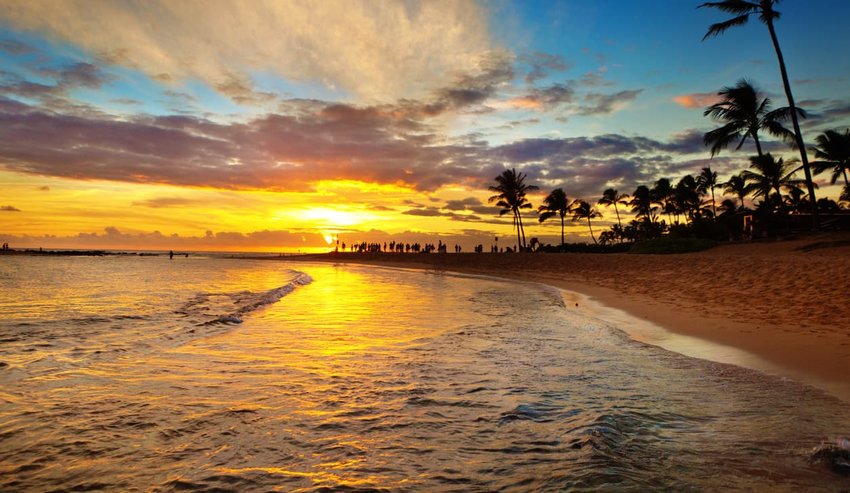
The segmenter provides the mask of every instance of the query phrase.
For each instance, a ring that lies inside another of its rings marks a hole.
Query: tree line
[[[714,8],[733,15],[730,19],[710,26],[703,39],[719,35],[730,28],[746,24],[751,16],[756,16],[767,27],[777,59],[788,105],[773,110],[771,100],[760,93],[751,81],[743,79],[719,92],[720,101],[708,107],[703,114],[722,125],[704,134],[704,142],[713,157],[732,144],[737,143],[736,150],[741,149],[748,139],[752,140],[757,154],[749,158],[749,167],[721,182],[710,167],[702,168],[697,176],[685,175],[674,184],[667,178],[658,179],[652,186],[639,185],[630,196],[612,188],[605,190],[595,204],[614,208],[618,223],[602,233],[598,242],[593,230],[592,220],[602,215],[590,202],[581,199],[570,200],[562,187],[552,190],[537,209],[539,223],[559,217],[561,226],[561,243],[563,247],[565,220],[586,221],[593,242],[605,244],[651,238],[675,230],[706,237],[730,234],[741,226],[741,216],[752,213],[766,231],[778,224],[791,225],[787,216],[807,214],[816,228],[820,213],[840,212],[843,205],[850,205],[850,129],[825,131],[815,138],[816,145],[810,148],[816,160],[811,163],[798,121],[808,115],[796,106],[774,24],[781,14],[774,8],[778,0],[704,2],[699,7]],[[537,191],[538,187],[526,183],[527,175],[508,169],[495,178],[496,184],[488,188],[496,193],[488,199],[500,208],[500,215],[511,213],[519,249],[527,250],[522,211],[534,208],[527,198],[528,193]],[[813,175],[831,171],[831,184],[843,177],[844,187],[838,201],[816,197]],[[786,159],[763,150],[759,132],[765,132],[787,143],[799,153],[799,159]],[[620,215],[621,205],[635,215],[624,227]],[[715,191],[719,189],[726,198],[717,204]],[[748,209],[744,203],[751,196],[755,210]],[[784,126],[790,119],[792,129]],[[802,169],[803,178],[796,177]]]

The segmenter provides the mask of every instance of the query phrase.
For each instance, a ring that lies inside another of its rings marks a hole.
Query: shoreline
[[[698,253],[662,255],[613,254],[487,254],[463,253],[459,254],[333,253],[284,258],[280,260],[335,262],[457,272],[546,284],[561,289],[581,311],[625,331],[633,339],[693,357],[732,364],[807,383],[850,402],[850,307],[845,300],[850,290],[850,245],[845,241],[827,241],[816,237],[798,240],[726,245]],[[567,293],[578,293],[576,300]]]

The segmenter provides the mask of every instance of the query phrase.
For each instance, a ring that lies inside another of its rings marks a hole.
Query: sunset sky
[[[607,186],[628,193],[663,176],[676,179],[710,164],[724,180],[745,167],[753,148],[724,152],[710,160],[701,136],[716,125],[701,114],[718,90],[746,76],[772,99],[775,107],[787,105],[767,28],[756,19],[717,38],[701,41],[708,26],[729,16],[686,0],[517,2],[409,1],[120,1],[0,0],[0,238],[14,247],[213,250],[311,251],[337,235],[341,241],[423,241],[490,245],[495,236],[511,238],[511,222],[486,201],[493,178],[508,166],[523,172],[542,192],[529,197],[536,208],[550,189],[563,186],[569,196],[595,202]],[[810,113],[803,130],[808,144],[823,130],[850,127],[849,3],[845,0],[781,1],[777,28],[798,104]],[[554,244],[560,233],[556,220],[540,226],[530,213],[528,234]],[[589,241],[584,223],[570,226],[570,241]],[[819,176],[820,196],[838,197],[826,174]],[[767,149],[788,159],[795,153],[779,142],[768,142]],[[613,212],[602,209],[601,230],[615,220]]]

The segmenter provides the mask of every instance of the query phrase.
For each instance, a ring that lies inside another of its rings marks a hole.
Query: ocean
[[[841,450],[850,434],[850,410],[847,403],[812,387],[743,368],[685,356],[630,339],[623,330],[565,305],[561,291],[544,285],[447,273],[346,265],[191,256],[187,258],[120,256],[87,257],[0,256],[0,485],[1,491],[458,491],[834,491],[850,489],[850,476],[842,474]]]

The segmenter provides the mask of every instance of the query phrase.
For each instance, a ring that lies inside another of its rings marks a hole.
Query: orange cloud
[[[691,94],[681,95],[673,97],[673,101],[683,107],[691,109],[694,108],[704,108],[713,104],[714,104],[720,100],[719,96],[715,93],[693,93]]]

